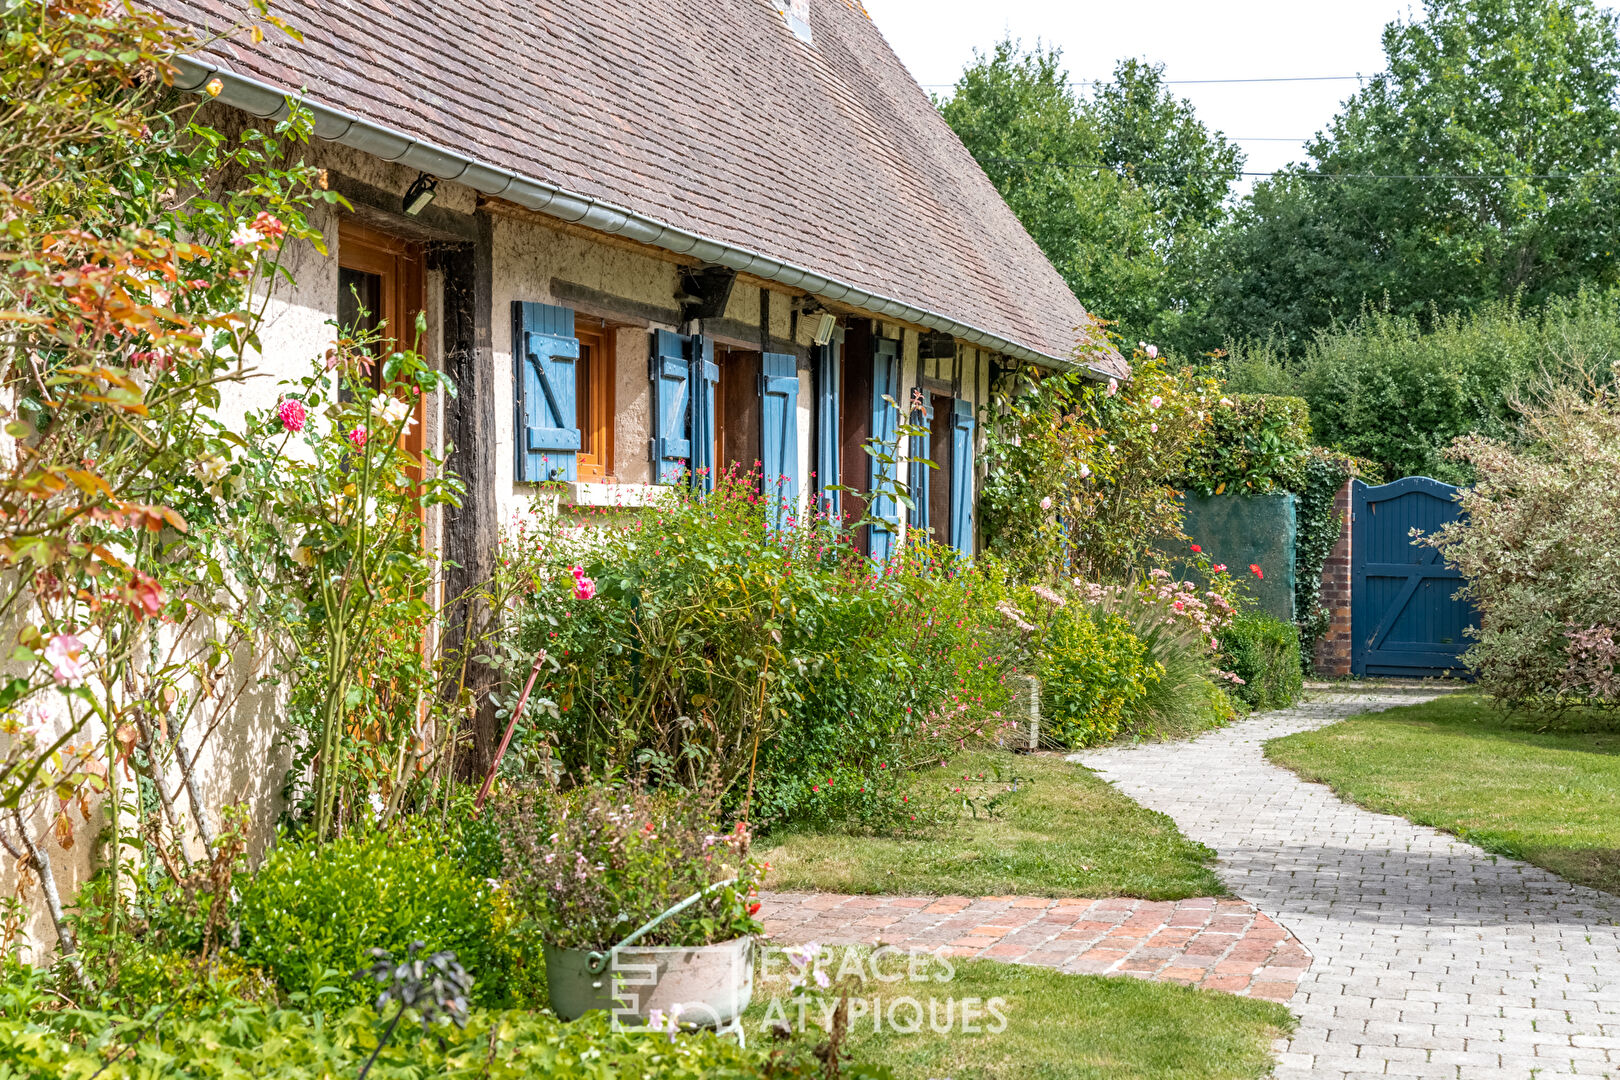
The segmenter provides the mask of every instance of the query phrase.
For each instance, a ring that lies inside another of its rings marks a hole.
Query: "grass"
[[[1267,1076],[1272,1068],[1270,1042],[1293,1025],[1288,1009],[1270,1002],[1130,978],[1070,975],[1036,967],[979,960],[955,962],[949,982],[866,984],[854,997],[865,1001],[866,1013],[853,1021],[850,1045],[855,1061],[888,1065],[897,1080],[949,1077],[953,1080],[1117,1080],[1177,1078],[1181,1080],[1234,1080]],[[767,1038],[763,1031],[771,997],[779,995],[790,1023],[797,1017],[781,972],[773,978],[762,977],[745,1022],[750,1040]],[[963,1032],[960,1011],[953,1012],[954,1027],[944,1021],[947,999],[955,1009],[974,997],[981,1011],[991,999],[1003,999],[996,1011],[1006,1020],[998,1034],[988,1030],[994,1016],[978,1020],[984,1031]],[[899,1000],[908,996],[919,1003],[924,1021],[915,1035],[892,1031],[889,1010],[903,1028],[918,1011]],[[930,1030],[930,997],[939,1025],[945,1033]],[[890,960],[888,967],[904,971],[904,960]],[[873,1011],[882,1016],[874,1033]]]
[[[1268,758],[1310,780],[1325,783],[1341,796],[1361,806],[1448,831],[1484,850],[1530,862],[1573,882],[1620,894],[1620,718],[1572,711],[1548,731],[1545,717],[1510,714],[1470,693],[1354,718],[1325,728],[1272,741],[1266,747]]]
[[[783,833],[763,856],[773,864],[768,886],[775,890],[817,890],[868,894],[961,895],[1126,896],[1160,900],[1226,894],[1211,868],[1214,852],[1185,838],[1168,817],[1143,808],[1091,773],[1056,756],[979,752],[960,755],[938,773],[942,777],[1000,772],[1029,780],[995,819],[961,817],[926,837],[901,839],[836,833]]]

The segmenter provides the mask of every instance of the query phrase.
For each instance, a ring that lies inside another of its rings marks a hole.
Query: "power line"
[[[1336,180],[1349,179],[1428,180],[1557,180],[1620,179],[1620,173],[1537,173],[1533,174],[1485,173],[1438,173],[1408,174],[1296,172],[1285,170],[1255,171],[1243,170],[1232,173],[1221,170],[1220,174],[1262,178],[1286,174],[1306,179]],[[1101,170],[1113,168],[1102,163],[1060,162],[1031,159],[999,158],[980,159],[980,164],[1031,165],[1070,169]]]
[[[1343,75],[1338,76],[1259,77],[1241,78],[1185,79],[1162,80],[1162,85],[1199,85],[1339,81],[1363,81],[1371,77],[1362,75]],[[1087,79],[1085,80],[1070,80],[1072,85],[1088,86],[1105,84],[1113,81],[1108,79]],[[958,84],[954,83],[920,84],[924,88],[932,89],[953,87]]]

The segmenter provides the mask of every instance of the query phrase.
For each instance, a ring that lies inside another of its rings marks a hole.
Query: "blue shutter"
[[[919,404],[911,410],[910,424],[920,432],[911,436],[908,466],[908,494],[914,504],[909,519],[912,527],[918,530],[922,539],[927,540],[931,523],[929,519],[929,500],[934,471],[930,463],[931,453],[931,440],[930,427],[934,411],[930,404]]]
[[[974,432],[975,422],[973,406],[969,401],[958,399],[953,402],[952,425],[952,464],[950,482],[950,520],[949,543],[965,556],[972,557],[974,540],[973,525],[974,493]]]
[[[841,347],[836,341],[817,348],[817,420],[816,473],[817,509],[836,521],[841,513],[841,491],[833,490],[839,483],[841,368]]]
[[[888,452],[894,442],[899,410],[885,398],[899,400],[900,364],[897,340],[874,339],[873,358],[873,386],[871,404],[871,442],[879,452]],[[870,515],[874,520],[871,529],[870,555],[876,560],[885,562],[892,553],[898,525],[897,507],[893,495],[876,495],[871,500]],[[883,463],[875,456],[869,459],[869,490],[876,493],[880,488],[893,488],[895,466]]]
[[[513,305],[514,326],[513,347],[515,362],[515,434],[516,480],[523,482],[577,479],[577,453],[582,443],[576,415],[576,368],[580,347],[574,335],[574,313],[571,309],[517,300]]]
[[[655,483],[677,484],[688,467],[692,454],[689,433],[689,363],[687,355],[690,338],[660,329],[653,334],[651,362],[656,411],[653,436],[653,468]]]
[[[767,499],[767,524],[774,529],[784,529],[796,515],[799,478],[797,415],[797,400],[799,389],[796,358],[790,354],[763,353],[760,379],[763,491]]]
[[[719,370],[714,358],[713,340],[694,335],[688,343],[689,383],[691,398],[691,485],[704,493],[713,491],[715,483],[716,431],[715,399]]]

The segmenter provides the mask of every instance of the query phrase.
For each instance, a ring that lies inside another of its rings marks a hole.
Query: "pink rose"
[[[586,577],[578,577],[574,590],[574,598],[578,600],[590,600],[596,595],[596,587],[593,579]]]
[[[1048,511],[1051,509],[1053,501],[1050,497],[1044,497],[1039,504],[1042,511]]]
[[[44,652],[44,660],[52,666],[54,679],[59,686],[80,686],[85,677],[85,665],[80,657],[84,647],[82,641],[72,634],[58,634],[51,639]]]
[[[277,218],[265,211],[261,211],[254,219],[249,227],[267,239],[277,239],[284,235],[287,227]]]
[[[294,433],[301,431],[305,424],[307,416],[306,408],[301,401],[294,399],[285,399],[279,404],[277,412],[280,420],[285,430]]]
[[[1158,395],[1154,395],[1149,400],[1150,408],[1156,410],[1163,405],[1163,398]]]
[[[367,430],[364,426],[358,426],[347,433],[347,438],[357,449],[365,446],[368,440],[369,434]]]

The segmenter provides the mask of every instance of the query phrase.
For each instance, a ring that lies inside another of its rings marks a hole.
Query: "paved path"
[[[1296,935],[1314,957],[1290,1006],[1302,1018],[1298,1032],[1281,1050],[1278,1078],[1443,1077],[1455,1080],[1494,1080],[1571,1075],[1620,1077],[1620,898],[1567,883],[1527,864],[1488,855],[1433,829],[1357,808],[1263,760],[1265,740],[1322,726],[1354,713],[1413,702],[1411,695],[1324,694],[1296,709],[1257,716],[1189,742],[1103,750],[1075,756],[1141,803],[1172,816],[1187,836],[1217,849],[1224,883]]]
[[[766,932],[777,944],[876,945],[1045,966],[1073,973],[1132,975],[1281,1001],[1292,998],[1310,960],[1303,947],[1275,922],[1241,900],[1207,898],[1160,902],[1131,899],[1051,899],[1036,897],[937,897],[855,896],[824,893],[763,893],[761,918]]]

